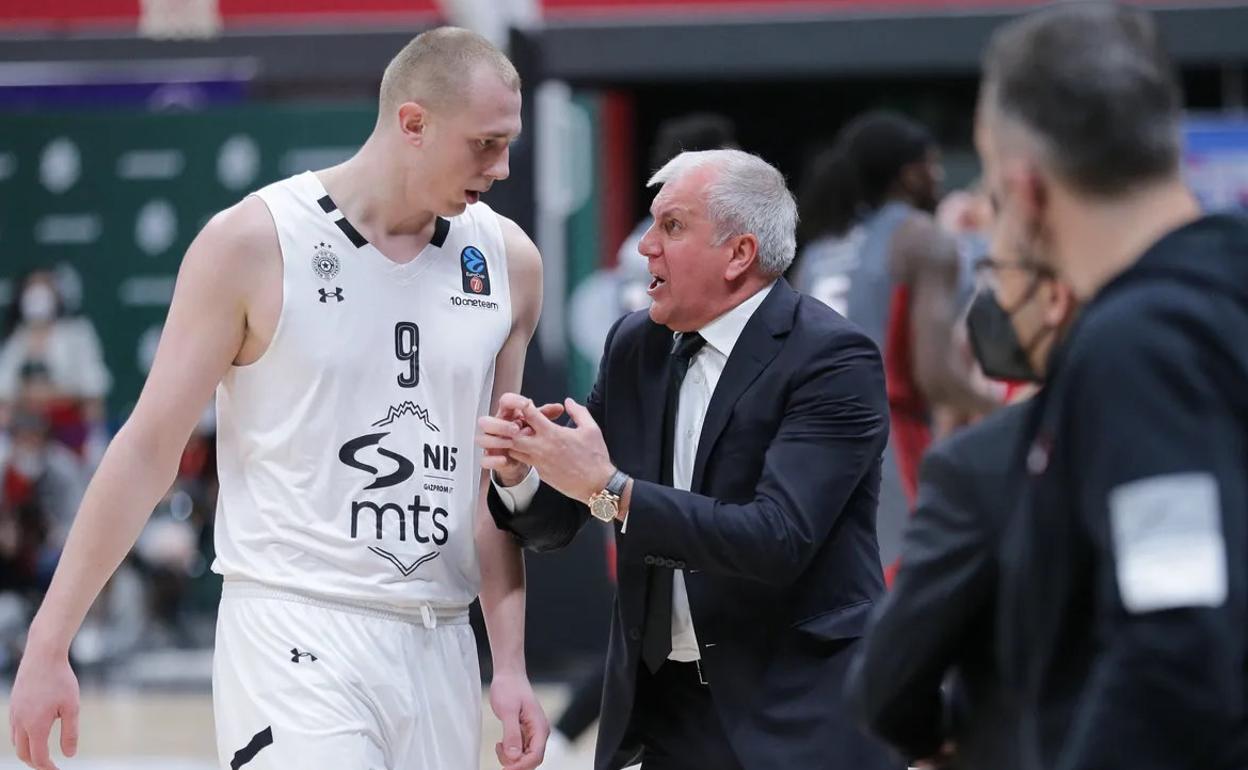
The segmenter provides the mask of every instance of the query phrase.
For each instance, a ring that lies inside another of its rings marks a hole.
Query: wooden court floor
[[[207,694],[157,694],[137,692],[92,690],[84,692],[82,699],[80,749],[78,759],[61,761],[58,749],[54,749],[54,759],[62,770],[216,770],[211,700]],[[588,770],[592,765],[593,732],[592,728],[577,744],[572,756],[542,765],[547,770]],[[480,767],[484,770],[498,767],[493,748],[500,736],[498,722],[485,704],[484,708]],[[567,696],[566,688],[558,686],[538,687],[538,696],[549,717],[558,714]],[[27,770],[16,758],[6,730],[0,750],[0,770]],[[0,695],[6,728],[8,721],[8,700]]]

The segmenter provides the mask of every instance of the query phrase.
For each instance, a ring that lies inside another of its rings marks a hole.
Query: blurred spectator
[[[10,673],[20,655],[22,641],[39,595],[37,575],[40,549],[46,533],[44,520],[34,503],[16,504],[6,499],[0,501],[0,672]]]
[[[104,419],[104,400],[111,386],[111,376],[104,362],[98,337],[92,324],[85,318],[64,316],[54,272],[41,270],[30,273],[23,282],[8,335],[0,349],[0,425],[6,422],[24,386],[34,389],[31,394],[40,410],[51,423],[54,434],[70,447],[81,450],[91,429],[102,424]]]
[[[8,445],[0,458],[0,506],[29,510],[27,525],[39,534],[37,549],[37,578],[41,585],[49,579],[85,489],[84,472],[79,458],[71,451],[50,437],[47,423],[41,415],[18,410],[11,420]]]
[[[0,505],[0,593],[15,592],[26,594],[38,588],[38,566],[41,549],[46,538],[46,520],[33,500],[28,499],[22,503],[7,501]]]
[[[134,549],[92,609],[71,651],[76,661],[85,667],[119,663],[141,648],[156,646],[205,646],[211,642],[211,618],[220,589],[220,578],[207,571],[212,558],[212,515],[216,494],[216,477],[212,443],[214,427],[210,410],[191,438],[182,457],[178,478],[147,524]],[[37,407],[47,404],[49,386],[41,365],[28,367],[7,431],[0,433],[0,671],[9,670],[20,655],[26,627],[55,567],[85,489],[88,474],[80,457],[51,437],[48,422]]]
[[[19,410],[12,417],[9,431],[0,435],[0,670],[8,669],[20,652],[20,643],[38,598],[49,582],[85,485],[85,480],[79,459],[68,449],[50,438],[46,421],[37,414]]]

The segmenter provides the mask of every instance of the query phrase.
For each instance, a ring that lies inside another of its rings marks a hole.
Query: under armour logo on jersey
[[[319,297],[319,301],[322,303],[327,303],[329,298],[334,298],[339,303],[344,300],[343,292],[341,287],[335,287],[334,292],[328,292],[324,289],[318,289]]]
[[[300,652],[297,648],[293,648],[290,650],[292,657],[292,662],[299,663],[301,658],[306,658],[310,659],[310,662],[316,662],[319,658],[310,652]]]

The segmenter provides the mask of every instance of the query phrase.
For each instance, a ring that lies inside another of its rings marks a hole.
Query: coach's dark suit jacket
[[[1018,739],[1019,706],[1006,686],[997,661],[995,632],[1001,531],[1018,505],[1025,478],[1024,438],[1031,402],[1005,408],[930,448],[922,464],[917,507],[905,535],[899,573],[862,645],[851,676],[850,695],[861,718],[876,732],[912,759],[933,757],[948,739],[956,744],[956,758],[949,765],[964,770],[1008,770],[1022,766]]]
[[[611,330],[588,408],[603,431],[613,463],[635,479],[626,534],[618,534],[619,576],[596,760],[598,770],[620,768],[642,748],[629,729],[639,663],[648,569],[653,565],[684,569],[690,605],[712,699],[738,759],[746,770],[809,768],[868,770],[901,768],[881,745],[859,731],[843,705],[842,691],[849,662],[883,584],[874,527],[882,454],[889,430],[881,356],[872,342],[841,316],[779,281],[747,324],[729,358],[705,416],[689,493],[660,485],[661,436],[672,331],[651,321],[644,310],[622,318]],[[544,485],[524,512],[511,516],[491,488],[490,507],[497,523],[537,551],[565,546],[587,520],[588,510]]]

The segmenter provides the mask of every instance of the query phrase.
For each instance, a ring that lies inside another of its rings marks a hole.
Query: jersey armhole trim
[[[232,362],[230,371],[244,371],[252,369],[266,360],[273,349],[282,338],[283,332],[286,326],[287,311],[287,300],[290,288],[287,284],[286,254],[283,247],[280,229],[273,211],[264,196],[258,193],[251,193],[248,197],[254,197],[263,203],[269,215],[278,249],[278,255],[281,265],[281,295],[279,299],[278,317],[272,336],[265,348],[257,359],[245,364],[236,364]]]

